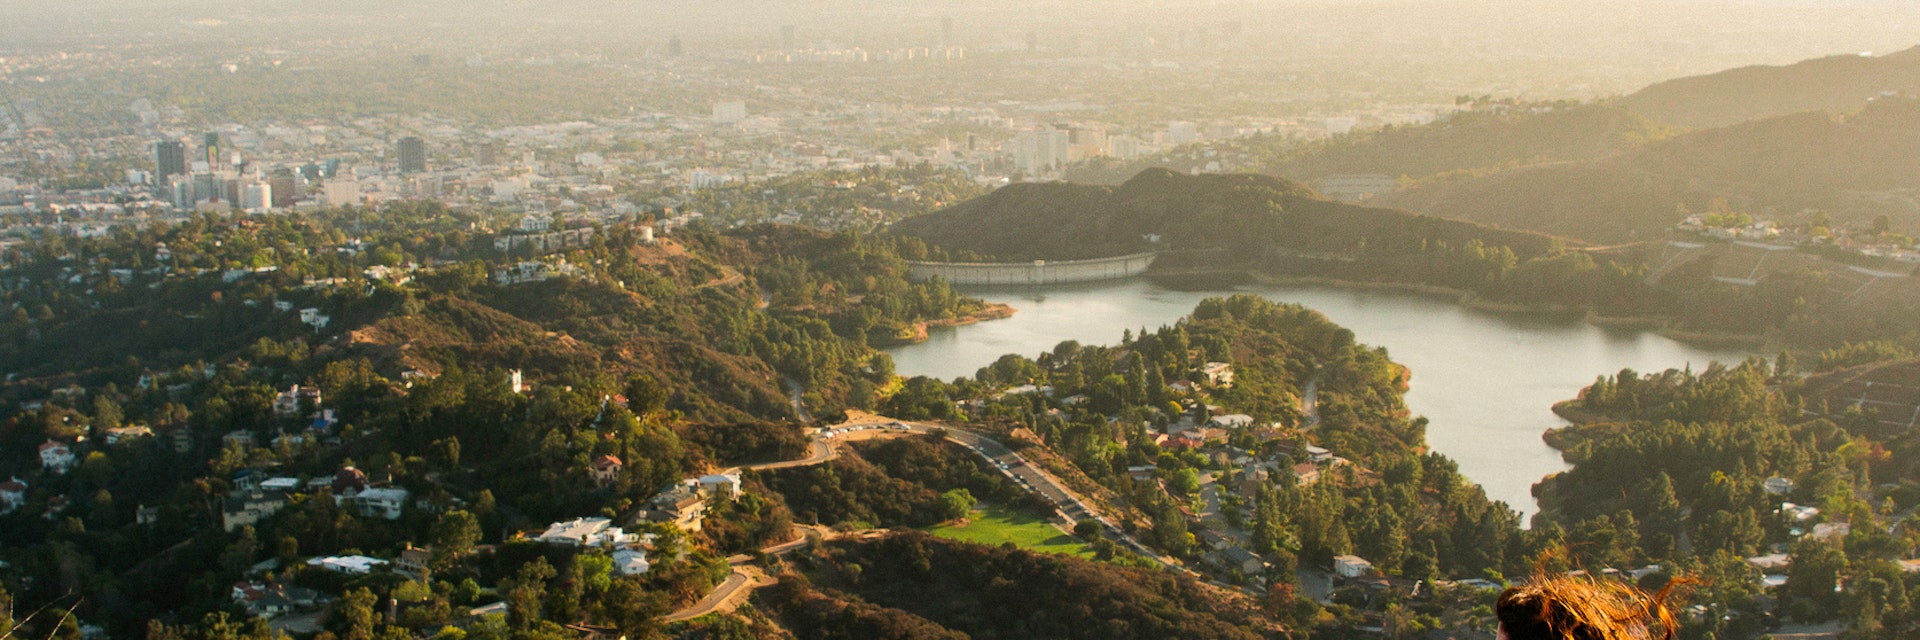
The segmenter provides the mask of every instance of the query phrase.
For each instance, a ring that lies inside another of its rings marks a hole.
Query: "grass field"
[[[1044,520],[1032,514],[995,505],[983,505],[982,509],[974,511],[969,521],[962,525],[944,524],[926,529],[933,535],[962,541],[995,546],[1008,542],[1029,550],[1090,558],[1093,554],[1082,541],[1060,531]]]

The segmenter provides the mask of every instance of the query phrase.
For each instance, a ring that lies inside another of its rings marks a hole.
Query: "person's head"
[[[1495,613],[1500,623],[1499,640],[1669,640],[1674,636],[1676,624],[1665,603],[1673,582],[1657,594],[1649,595],[1631,586],[1616,582],[1560,576],[1536,575],[1525,584],[1509,588],[1498,597]]]

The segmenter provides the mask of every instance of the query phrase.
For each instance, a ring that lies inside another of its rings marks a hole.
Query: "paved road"
[[[895,421],[878,416],[864,415],[822,431],[818,436],[827,439],[863,439],[877,437],[944,432],[946,438],[967,447],[984,458],[1024,488],[1040,496],[1055,508],[1056,525],[1069,531],[1076,522],[1091,518],[1104,526],[1104,537],[1131,551],[1152,559],[1165,567],[1192,573],[1177,561],[1152,550],[1129,535],[1115,522],[1100,512],[1054,477],[1035,466],[997,440],[969,431],[937,424]]]
[[[1030,464],[1022,457],[998,441],[976,433],[937,424],[897,421],[880,416],[855,412],[848,421],[816,433],[811,438],[808,456],[801,459],[736,467],[730,470],[766,470],[816,465],[837,458],[836,443],[943,432],[948,440],[958,443],[986,459],[1004,474],[1028,490],[1047,500],[1056,510],[1054,524],[1068,531],[1080,520],[1091,518],[1102,524],[1104,537],[1134,552],[1154,560],[1165,567],[1198,576],[1172,558],[1160,555],[1127,534],[1114,522],[1093,508],[1054,477]],[[777,582],[751,563],[751,556],[736,555],[729,558],[733,572],[709,594],[694,605],[660,618],[662,622],[684,621],[719,611],[730,611],[753,590]],[[780,555],[808,546],[816,536],[804,535],[798,539],[765,547],[761,551],[768,555]],[[874,531],[838,533],[819,526],[797,525],[826,540],[852,535],[868,535]]]
[[[756,587],[771,585],[775,582],[753,565],[735,565],[731,574],[707,596],[691,607],[663,616],[660,620],[666,623],[688,620],[719,611],[730,611],[738,606],[739,602]]]
[[[800,459],[776,462],[744,465],[726,470],[724,472],[734,472],[742,469],[751,470],[769,470],[816,465],[837,458],[838,452],[826,441],[816,439],[809,442],[809,453],[807,457]]]
[[[726,579],[705,597],[690,607],[663,616],[660,620],[667,623],[688,620],[719,611],[731,611],[754,590],[778,583],[776,579],[767,575],[758,567],[751,564],[754,558],[741,554],[728,557],[732,571]],[[828,540],[846,536],[868,535],[872,530],[841,533],[813,525],[795,525],[803,534],[794,540],[763,547],[760,552],[772,556],[779,556],[808,546],[817,539]]]

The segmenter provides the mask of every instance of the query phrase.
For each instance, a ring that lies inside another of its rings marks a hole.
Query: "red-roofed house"
[[[39,454],[45,469],[58,473],[64,473],[72,467],[75,461],[75,455],[66,444],[50,440],[39,446]]]
[[[597,486],[607,486],[617,479],[620,472],[623,467],[622,459],[612,455],[603,454],[591,459],[591,473]]]
[[[332,493],[336,496],[351,497],[366,489],[369,485],[366,474],[353,467],[349,466],[336,473],[330,487]]]
[[[19,479],[15,478],[0,484],[0,515],[11,513],[25,503],[28,485]]]
[[[1293,466],[1293,473],[1296,477],[1298,486],[1310,486],[1320,479],[1321,472],[1318,466],[1311,463],[1300,463]]]

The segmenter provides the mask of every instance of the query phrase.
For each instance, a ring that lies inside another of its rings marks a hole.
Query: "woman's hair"
[[[1509,640],[1669,640],[1674,637],[1677,624],[1666,604],[1673,586],[1686,580],[1672,580],[1656,594],[1651,595],[1622,582],[1556,575],[1537,574],[1525,584],[1509,588],[1500,595],[1496,603],[1496,615]]]

